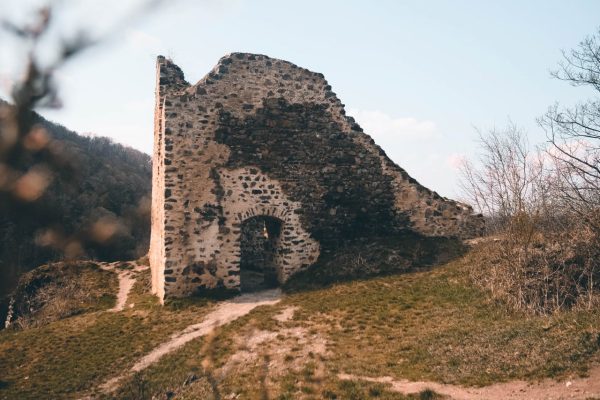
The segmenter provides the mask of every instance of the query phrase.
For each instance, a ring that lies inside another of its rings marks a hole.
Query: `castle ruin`
[[[323,76],[285,61],[254,54],[234,53],[222,58],[211,72],[194,85],[186,82],[180,68],[162,56],[158,56],[153,165],[151,262],[153,292],[161,298],[186,296],[219,289],[243,289],[253,281],[270,284],[283,283],[293,274],[314,264],[323,251],[332,251],[346,240],[412,231],[422,235],[466,238],[481,234],[483,220],[468,206],[442,197],[421,185],[390,160],[352,118],[345,115],[344,107]]]

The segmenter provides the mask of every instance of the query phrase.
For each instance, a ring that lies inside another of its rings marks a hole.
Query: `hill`
[[[426,399],[439,398],[434,392],[464,399],[495,398],[533,399],[540,398],[593,398],[599,396],[600,312],[574,310],[547,316],[528,316],[491,301],[470,279],[473,268],[480,268],[478,252],[489,252],[484,243],[479,249],[430,270],[336,283],[292,292],[264,291],[221,302],[204,299],[170,300],[163,307],[149,291],[149,270],[140,264],[112,268],[120,278],[133,277],[136,281],[119,311],[92,308],[77,315],[21,330],[8,329],[0,333],[0,398],[90,398],[165,399],[232,398],[239,399]],[[385,262],[389,257],[384,254],[375,263]],[[340,257],[339,264],[345,268],[348,261]]]
[[[36,140],[44,146],[45,151],[59,157],[59,167],[50,171],[50,183],[41,196],[33,201],[23,202],[15,201],[13,194],[0,184],[0,273],[3,278],[0,282],[0,299],[15,287],[19,275],[47,262],[68,259],[126,260],[137,258],[147,252],[149,237],[149,211],[151,184],[151,157],[131,148],[113,142],[107,137],[82,136],[60,125],[47,120],[35,112],[31,117],[37,135]],[[41,151],[31,156],[11,161],[11,170],[2,172],[8,180],[14,174],[23,176],[35,165],[40,165]],[[0,111],[7,111],[11,106],[0,100]]]

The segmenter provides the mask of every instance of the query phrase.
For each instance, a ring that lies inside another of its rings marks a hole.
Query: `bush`
[[[474,251],[478,259],[472,270],[471,276],[476,284],[488,291],[493,299],[501,301],[513,309],[539,314],[547,314],[576,307],[591,309],[600,303],[600,238],[595,231],[583,225],[577,224],[573,226],[551,229],[527,214],[516,215],[501,236]]]
[[[498,234],[498,240],[480,253],[482,263],[472,274],[475,282],[488,290],[493,298],[502,300],[513,308],[544,314],[575,307],[593,308],[598,302],[600,267],[600,170],[598,163],[600,156],[600,117],[597,99],[590,99],[572,108],[553,107],[538,121],[548,136],[548,144],[532,148],[524,131],[511,123],[504,129],[480,132],[480,154],[478,162],[465,162],[462,167],[462,186],[465,195],[473,204],[476,209],[486,215],[488,233]],[[600,35],[599,31],[581,42],[577,48],[563,53],[564,59],[553,76],[577,86],[590,86],[599,92]]]

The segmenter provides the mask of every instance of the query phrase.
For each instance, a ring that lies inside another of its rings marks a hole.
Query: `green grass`
[[[570,373],[584,374],[591,363],[597,362],[600,348],[600,312],[569,312],[550,317],[534,317],[508,311],[506,307],[486,301],[485,294],[471,285],[466,276],[472,260],[468,256],[434,270],[335,284],[327,288],[288,294],[278,306],[260,308],[220,329],[210,346],[215,370],[222,368],[235,353],[244,348],[239,338],[251,337],[254,331],[278,332],[273,340],[287,349],[280,362],[288,372],[283,374],[270,373],[270,398],[404,399],[409,398],[437,398],[434,392],[425,392],[409,397],[390,392],[386,385],[366,382],[338,381],[337,374],[341,372],[368,376],[381,376],[479,386],[514,379],[536,380],[546,377],[560,377]],[[189,373],[202,374],[201,360],[207,356],[199,343],[192,342],[143,374],[147,382],[158,382],[164,393],[169,383],[182,382]],[[260,355],[245,368],[225,376],[218,382],[221,394],[238,394],[243,398],[262,398],[259,382],[263,373]],[[329,344],[327,357],[312,354],[302,358],[302,347],[282,334],[283,330],[296,328],[325,337]],[[272,318],[282,309],[289,306],[298,307],[293,320],[281,323]],[[319,365],[325,371],[320,374],[315,373]],[[273,348],[262,349],[267,356]]]
[[[192,399],[205,398],[212,393],[202,363],[205,357],[203,349],[204,339],[200,338],[186,344],[179,350],[164,356],[161,361],[149,367],[145,370],[127,379],[119,390],[112,396],[106,396],[106,398],[146,398],[140,395],[140,387],[144,387],[148,394],[147,398],[151,398],[150,394],[162,394],[177,391],[180,398],[188,398]],[[185,397],[181,389],[185,389]],[[192,382],[186,384],[187,380]]]
[[[592,312],[572,311],[548,317],[534,317],[509,311],[506,307],[486,300],[486,295],[469,283],[468,272],[474,261],[472,254],[432,270],[339,283],[330,283],[330,287],[289,293],[277,305],[260,307],[243,317],[218,329],[216,336],[194,340],[125,382],[117,398],[149,398],[156,394],[175,393],[178,399],[213,398],[211,384],[216,381],[221,398],[234,394],[242,399],[290,399],[435,399],[437,394],[429,391],[410,396],[393,393],[388,385],[359,381],[340,381],[336,374],[343,373],[375,377],[388,375],[398,379],[425,380],[475,386],[516,379],[536,380],[548,377],[562,377],[568,374],[585,374],[589,366],[600,361],[600,309]],[[123,313],[89,313],[20,332],[0,332],[0,398],[74,398],[131,366],[133,362],[176,331],[200,321],[212,303],[198,298],[171,302],[163,307],[148,292],[148,281],[145,275],[135,287],[130,299],[136,305]],[[232,356],[249,347],[248,341],[256,332],[271,333],[271,339],[258,347],[251,359],[237,367],[231,367]],[[272,318],[290,305],[297,308],[292,320],[280,322]],[[306,348],[313,336],[327,341],[326,353]],[[303,342],[289,332],[300,332],[309,338]]]
[[[8,330],[0,332],[0,375],[4,383],[0,390],[0,399],[74,398],[107,379],[124,371],[138,359],[175,332],[195,322],[201,321],[203,316],[210,308],[210,302],[199,299],[175,310],[169,306],[160,306],[156,298],[148,294],[143,294],[140,288],[148,278],[144,277],[134,290],[131,300],[136,302],[135,307],[121,313],[94,312],[76,316],[42,326],[21,331]]]
[[[296,313],[295,321],[300,325],[321,327],[322,332],[330,339],[334,356],[327,362],[331,370],[360,375],[377,376],[388,375],[416,380],[428,380],[469,385],[483,385],[511,379],[535,379],[560,376],[572,372],[584,374],[590,362],[597,358],[600,347],[600,312],[571,312],[549,317],[529,317],[523,314],[507,312],[505,307],[486,302],[485,294],[471,286],[466,278],[468,265],[471,260],[467,257],[432,271],[386,277],[337,285],[327,289],[293,294],[285,300],[285,304],[300,306],[302,311]]]

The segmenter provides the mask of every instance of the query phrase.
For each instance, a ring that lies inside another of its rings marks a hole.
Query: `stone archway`
[[[270,216],[259,215],[248,218],[242,222],[240,233],[240,290],[243,292],[250,292],[262,290],[274,287],[278,285],[279,266],[277,264],[281,243],[280,239],[283,226],[283,221],[278,218]]]

